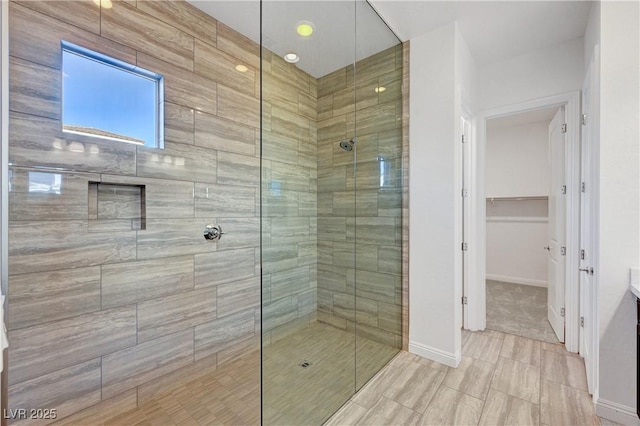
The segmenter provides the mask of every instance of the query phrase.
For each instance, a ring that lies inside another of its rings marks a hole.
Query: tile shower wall
[[[260,329],[260,155],[259,46],[182,1],[113,1],[113,8],[104,9],[89,1],[13,1],[10,6],[10,157],[11,169],[8,308],[9,348],[9,408],[57,408],[60,418],[101,402],[123,412],[224,363],[240,353],[257,349]],[[316,318],[316,80],[265,52],[264,161],[265,186],[264,265],[268,318],[265,327],[277,334],[289,324],[299,325]],[[61,133],[61,40],[65,40],[159,73],[165,77],[165,149],[160,150]],[[50,174],[60,187],[46,194],[31,191],[35,173]],[[218,243],[205,242],[201,232],[207,223],[219,223],[226,233]],[[248,66],[246,74],[235,71],[236,64]]]
[[[402,279],[402,149],[403,121],[402,112],[403,46],[398,45],[356,63],[355,79],[352,65],[318,79],[318,230],[318,316],[318,320],[349,331],[356,328],[357,334],[397,347],[402,346]],[[354,169],[354,153],[340,150],[339,141],[356,137],[356,160]],[[386,89],[376,91],[379,86]]]

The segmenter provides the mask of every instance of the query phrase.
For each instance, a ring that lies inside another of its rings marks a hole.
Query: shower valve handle
[[[216,241],[220,240],[223,234],[222,229],[220,225],[212,225],[210,224],[205,227],[203,234],[205,239],[211,241]]]

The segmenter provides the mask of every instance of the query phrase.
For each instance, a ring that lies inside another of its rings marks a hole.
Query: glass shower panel
[[[355,110],[347,117],[347,128],[356,136],[355,173],[355,217],[348,223],[355,240],[355,316],[356,354],[356,387],[360,388],[400,350],[402,342],[401,278],[402,264],[402,44],[367,2],[356,2],[356,25]]]
[[[354,110],[355,3],[351,1],[270,1],[262,3],[262,124],[261,128],[262,324],[263,424],[321,424],[355,393],[355,337],[353,330],[355,315],[355,242],[353,233],[348,227],[355,214],[353,129],[347,123]]]

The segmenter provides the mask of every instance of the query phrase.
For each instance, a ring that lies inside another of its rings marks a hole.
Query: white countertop
[[[640,298],[640,268],[631,268],[630,271],[630,282],[629,287],[630,291],[634,294],[636,298]]]

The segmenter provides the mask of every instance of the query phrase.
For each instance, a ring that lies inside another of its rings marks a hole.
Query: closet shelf
[[[525,196],[523,197],[487,197],[486,200],[491,202],[496,201],[520,201],[541,200],[548,200],[548,196]]]

